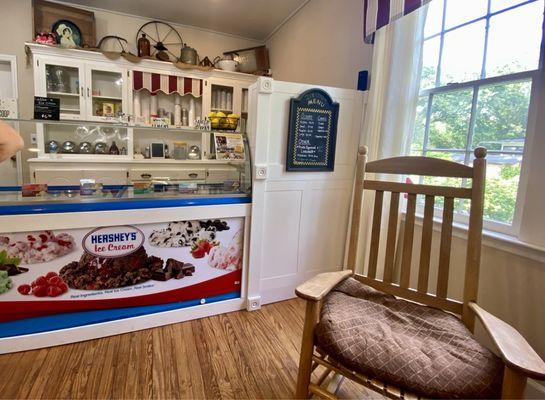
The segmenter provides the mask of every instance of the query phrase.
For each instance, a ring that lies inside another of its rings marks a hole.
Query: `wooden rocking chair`
[[[397,157],[366,163],[367,148],[361,147],[358,154],[355,189],[348,257],[348,268],[354,268],[355,262],[363,194],[363,190],[375,191],[374,207],[367,273],[363,275],[353,273],[349,270],[320,274],[296,288],[296,294],[307,301],[296,392],[296,398],[307,398],[313,394],[323,398],[334,399],[336,395],[324,387],[328,376],[333,372],[330,382],[340,382],[346,377],[389,398],[409,398],[432,397],[411,387],[411,378],[397,380],[406,384],[396,385],[386,379],[378,380],[384,375],[354,364],[367,357],[368,341],[363,339],[361,333],[350,337],[346,332],[357,332],[358,328],[349,327],[353,317],[364,318],[367,327],[374,322],[371,312],[354,313],[354,308],[350,309],[346,320],[335,325],[335,307],[340,308],[345,298],[353,304],[369,304],[372,310],[394,307],[416,310],[419,318],[405,320],[422,323],[428,314],[452,325],[462,347],[468,343],[481,359],[493,364],[489,369],[497,378],[497,390],[495,395],[504,398],[522,398],[528,377],[545,381],[545,364],[522,336],[513,328],[476,305],[480,264],[486,163],[486,148],[475,148],[475,159],[472,167],[444,160],[424,157]],[[463,295],[463,302],[447,298],[454,203],[455,197],[471,201]],[[472,180],[472,188],[437,186],[364,179],[366,171],[371,173],[463,178]],[[428,292],[435,197],[444,198],[436,289],[434,293]],[[417,195],[425,195],[421,244],[416,287],[410,287],[411,266]],[[382,211],[385,192],[390,192],[390,203],[382,279],[377,276]],[[475,316],[481,321],[496,346],[500,356],[496,356],[476,342],[471,333],[474,329]],[[400,194],[407,194],[407,205],[402,244],[396,245],[398,213]],[[320,345],[320,329],[326,323],[344,330],[342,335],[335,331],[328,345],[339,346],[335,352]],[[311,375],[320,364],[327,369],[315,383],[311,382]],[[385,357],[396,357],[406,349],[400,348],[385,352]],[[436,397],[471,397],[457,393],[442,392]],[[400,256],[399,279],[395,279],[396,251]],[[347,358],[351,351],[356,353],[349,365],[343,365],[343,357]],[[345,295],[351,290],[369,297],[365,299]],[[486,367],[473,359],[475,372]],[[449,336],[453,331],[450,326],[440,334]],[[412,365],[414,374],[420,374],[418,363]],[[465,379],[469,385],[474,376],[472,372]],[[396,329],[405,329],[408,323],[402,322]],[[395,310],[387,310],[385,315],[395,314]],[[461,375],[466,368],[462,361]],[[353,349],[362,345],[359,353]],[[390,332],[388,327],[380,332]]]

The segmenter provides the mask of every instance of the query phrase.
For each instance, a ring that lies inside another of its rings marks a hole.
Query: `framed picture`
[[[165,145],[164,143],[156,142],[152,142],[150,148],[150,157],[153,158],[165,158]]]
[[[231,55],[235,61],[239,62],[238,70],[242,72],[262,75],[267,74],[270,68],[268,50],[265,45],[261,46],[231,51],[222,53],[225,55]]]
[[[33,0],[34,18],[34,37],[41,32],[54,32],[53,29],[54,24],[62,20],[70,22],[80,30],[81,42],[81,47],[95,47],[96,43],[95,22],[94,12],[79,9],[61,4],[40,0]],[[72,31],[72,35],[74,34],[72,26],[69,26]]]
[[[102,115],[108,117],[112,117],[115,115],[114,104],[112,103],[102,103]]]
[[[62,19],[55,22],[52,27],[52,32],[56,34],[57,43],[66,48],[74,48],[83,46],[83,41],[81,33],[79,27],[72,22],[64,19]]]

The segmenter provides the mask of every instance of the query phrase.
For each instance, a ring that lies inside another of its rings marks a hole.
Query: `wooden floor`
[[[0,355],[0,398],[59,399],[172,399],[176,398],[239,399],[251,398],[270,399],[292,399],[295,386],[305,304],[300,300],[291,300],[265,306],[260,311],[252,312],[241,311],[127,334],[46,349],[4,355]],[[366,398],[375,397],[358,385],[345,381],[337,395],[346,398]]]

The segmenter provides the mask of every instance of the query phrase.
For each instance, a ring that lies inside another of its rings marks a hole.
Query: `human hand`
[[[24,142],[22,138],[19,133],[14,130],[11,126],[1,121],[0,122],[0,163],[12,157],[20,150],[24,147]]]

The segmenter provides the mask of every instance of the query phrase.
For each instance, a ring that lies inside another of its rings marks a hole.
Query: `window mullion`
[[[443,52],[444,45],[445,25],[446,14],[447,0],[443,0],[443,9],[441,29],[440,37],[439,58],[438,56],[437,68],[436,72],[435,87],[436,87],[440,86],[441,82],[441,67]]]
[[[428,145],[429,137],[429,133],[431,118],[431,114],[433,99],[433,93],[428,94],[428,100],[426,114],[424,133],[423,141],[422,156],[426,156],[427,154]],[[419,176],[419,183],[422,184],[423,182],[423,176]]]
[[[489,36],[490,20],[491,4],[491,0],[488,0],[487,9],[486,21],[485,28],[485,34],[483,50],[482,68],[481,73],[481,79],[485,79],[486,77],[486,64],[487,58],[488,42]]]
[[[476,115],[478,98],[479,86],[475,85],[473,88],[473,92],[471,108],[469,124],[468,130],[467,141],[466,145],[465,164],[468,165],[470,161],[470,157],[472,150],[472,144],[474,135],[474,131],[476,122]]]

